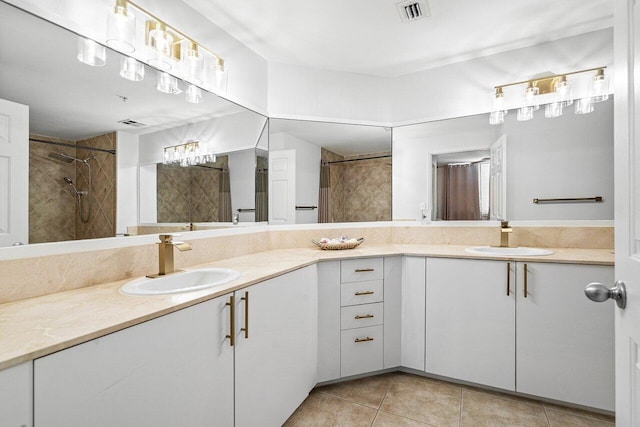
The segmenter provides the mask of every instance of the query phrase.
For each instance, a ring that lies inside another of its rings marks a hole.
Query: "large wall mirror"
[[[394,128],[394,161],[397,165],[398,186],[394,188],[394,219],[410,219],[426,217],[432,220],[480,220],[493,219],[522,220],[613,220],[614,204],[613,163],[613,100],[611,96],[607,101],[594,104],[594,111],[588,114],[573,114],[573,108],[566,108],[564,114],[555,118],[545,118],[543,109],[539,110],[530,121],[518,121],[515,112],[508,114],[503,124],[496,126],[488,124],[488,115],[470,116]]]
[[[269,153],[272,166],[271,180],[270,209],[271,214],[270,223],[276,224],[289,223],[319,223],[385,221],[391,220],[391,188],[392,170],[391,147],[391,129],[385,127],[280,119],[269,119]]]
[[[18,104],[28,107],[27,121],[22,124],[13,121],[12,126],[23,126],[21,145],[29,145],[28,150],[14,156],[28,156],[28,179],[12,180],[7,168],[0,167],[0,193],[6,195],[9,204],[20,194],[28,195],[28,211],[16,215],[9,206],[4,206],[0,218],[25,222],[26,236],[0,241],[0,247],[16,243],[36,243],[107,237],[122,234],[144,232],[144,224],[162,228],[162,223],[169,223],[177,228],[231,225],[235,214],[244,224],[267,220],[266,191],[258,196],[256,191],[266,188],[268,137],[265,117],[203,90],[199,104],[186,100],[188,84],[177,81],[177,94],[161,93],[158,71],[146,65],[134,70],[142,80],[134,81],[123,78],[126,57],[106,48],[106,63],[102,66],[88,66],[77,59],[79,38],[76,34],[0,1],[0,102],[2,117],[10,117],[10,110]],[[196,140],[216,154],[216,162],[184,168],[163,164],[163,147],[181,144]],[[0,157],[13,155],[4,150]]]

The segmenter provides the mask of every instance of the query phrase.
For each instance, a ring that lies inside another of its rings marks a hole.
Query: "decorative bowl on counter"
[[[339,250],[352,249],[356,247],[361,244],[364,240],[364,238],[349,238],[344,236],[340,238],[334,239],[323,238],[318,241],[312,239],[312,243],[319,247],[323,250]]]

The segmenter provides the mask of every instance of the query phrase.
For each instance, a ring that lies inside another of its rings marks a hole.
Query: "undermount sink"
[[[552,255],[553,251],[545,249],[528,247],[501,247],[482,246],[467,248],[464,250],[469,253],[476,254],[498,256],[537,256]]]
[[[126,283],[120,290],[121,293],[131,295],[154,295],[169,294],[193,291],[219,286],[230,282],[236,279],[240,276],[240,272],[231,269],[219,268],[207,268],[201,269],[188,270],[154,278],[142,277]]]

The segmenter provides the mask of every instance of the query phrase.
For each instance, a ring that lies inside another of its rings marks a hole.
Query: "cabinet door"
[[[507,296],[508,263],[503,261],[447,259],[428,258],[426,269],[426,372],[513,391],[515,387],[515,297],[513,283]],[[510,263],[510,276],[515,270],[515,263]]]
[[[163,426],[233,426],[233,350],[225,336],[229,333],[230,307],[225,306],[229,296],[223,296],[161,317],[39,359],[34,362],[34,424],[39,427],[56,426],[64,427]]]
[[[237,328],[246,328],[245,313],[246,301],[240,299],[247,293],[249,297],[248,324],[248,337],[239,329],[236,336],[235,359],[236,427],[281,426],[306,397],[316,382],[317,356],[317,267],[313,265],[258,284],[236,293],[237,311]]]
[[[401,300],[401,361],[401,366],[424,371],[425,369],[425,324],[426,320],[425,309],[425,275],[426,261],[424,257],[403,257],[402,289]]]
[[[322,382],[340,378],[340,332],[341,328],[340,301],[341,296],[340,289],[340,260],[318,263],[318,358],[317,381]]]
[[[517,391],[538,396],[614,411],[614,301],[598,304],[589,301],[584,294],[584,288],[588,283],[596,281],[607,284],[614,283],[613,267],[602,266],[538,263],[527,263],[527,296],[524,295],[524,263],[518,263],[517,330]]]
[[[32,362],[27,362],[0,371],[0,426],[7,427],[32,427]]]
[[[401,300],[401,290],[403,282],[403,257],[384,257],[384,302],[383,306],[384,312],[384,361],[383,366],[385,369],[397,367],[401,365],[401,337],[399,333],[401,326],[401,315],[402,311]]]

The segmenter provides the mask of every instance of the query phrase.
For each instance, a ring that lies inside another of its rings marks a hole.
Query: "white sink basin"
[[[220,268],[207,268],[205,269],[194,269],[155,278],[142,277],[126,283],[120,290],[121,293],[131,295],[152,295],[169,294],[199,290],[222,285],[237,279],[241,273],[235,270]]]
[[[541,256],[553,254],[553,251],[539,248],[523,247],[500,247],[483,246],[479,247],[473,247],[464,249],[466,252],[474,254],[498,256]]]

